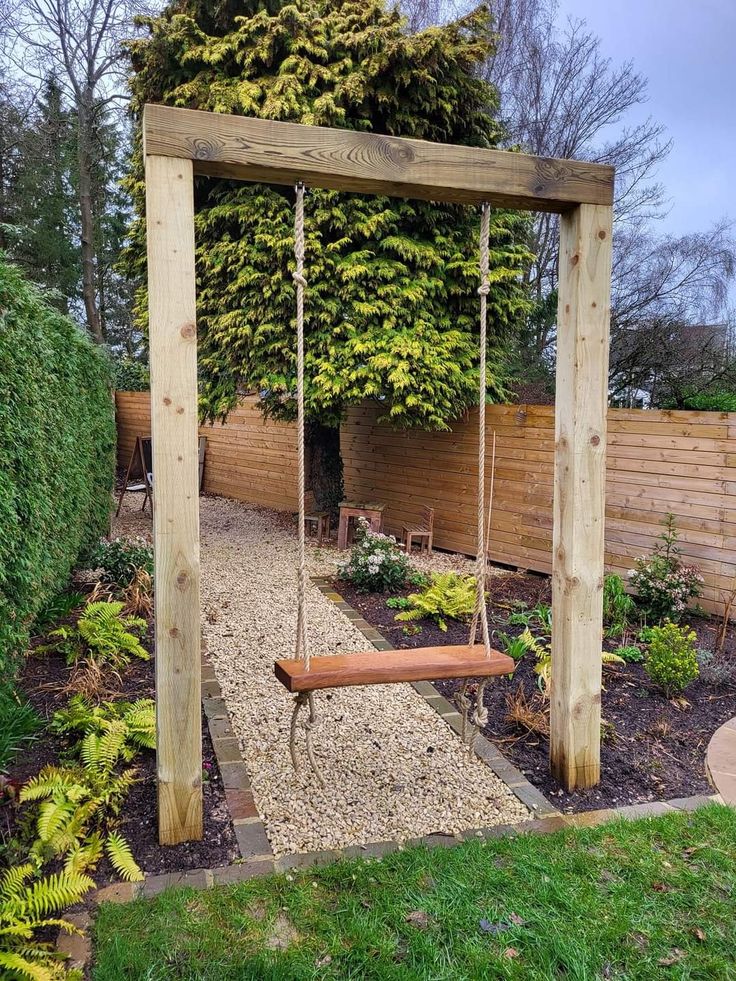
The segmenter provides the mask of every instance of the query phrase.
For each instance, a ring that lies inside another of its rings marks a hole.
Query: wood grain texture
[[[151,393],[151,428],[155,487],[154,528],[157,755],[160,843],[169,844],[201,839],[203,831],[202,797],[201,690],[200,634],[197,379],[197,359],[193,201],[193,174],[191,162],[164,157],[148,157],[146,164],[146,195]]]
[[[550,734],[550,765],[553,776],[568,790],[593,786],[600,781],[600,738],[602,603],[603,598],[607,406],[612,222],[612,209],[583,204],[560,220],[560,258],[555,423],[555,459],[553,504],[552,659]]]
[[[724,435],[730,426],[736,439],[736,414],[675,411],[609,409],[606,502],[606,569],[624,574],[633,567],[634,557],[651,552],[667,511],[675,513],[685,561],[699,564],[706,578],[701,604],[709,611],[720,610],[719,596],[736,576],[736,551],[731,543],[736,530],[736,468],[725,467],[729,444]],[[386,502],[385,521],[387,531],[400,537],[403,524],[417,524],[423,506],[435,507],[434,546],[472,554],[475,546],[474,530],[477,417],[472,413],[446,433],[398,432],[377,422],[378,406],[368,403],[349,410],[341,435],[347,495],[357,499],[376,499]],[[490,459],[492,432],[497,432],[496,478],[489,554],[495,562],[551,573],[554,422],[552,406],[487,406],[487,451]],[[225,425],[199,427],[208,440],[204,491],[288,511],[295,511],[295,432],[292,425],[263,420],[255,399],[248,398],[233,412]],[[116,393],[120,463],[126,466],[136,433],[150,434],[150,399],[148,393]],[[712,466],[663,461],[660,449],[693,448],[694,439],[702,451],[713,454]],[[617,457],[618,446],[633,440],[636,451],[632,457]]]
[[[274,664],[276,678],[291,692],[309,691],[329,688],[452,678],[499,676],[512,673],[515,667],[513,659],[497,651],[486,657],[484,645],[477,644],[472,647],[465,645],[453,645],[392,651],[373,651],[355,654],[315,657],[311,657],[310,670],[306,670],[301,660],[280,660]]]
[[[363,193],[371,193],[470,204],[488,201],[495,206],[563,212],[580,203],[611,205],[613,197],[613,168],[604,165],[537,157],[505,151],[440,144],[388,136],[153,105],[145,105],[143,124],[145,153],[190,159],[197,174],[290,185],[299,179],[313,186]]]

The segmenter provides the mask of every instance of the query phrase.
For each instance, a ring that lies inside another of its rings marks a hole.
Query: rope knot
[[[490,285],[486,280],[478,289],[478,295],[485,296],[489,295],[491,289]]]
[[[307,288],[307,280],[301,272],[294,271],[292,275],[293,280],[295,283],[303,288]]]

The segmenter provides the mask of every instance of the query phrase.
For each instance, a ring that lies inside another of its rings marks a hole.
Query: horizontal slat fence
[[[297,464],[295,430],[292,425],[263,419],[256,398],[246,398],[238,408],[231,413],[226,424],[202,425],[199,434],[207,438],[203,491],[208,493],[225,496],[280,510],[297,510],[296,482]],[[116,392],[116,403],[118,434],[118,466],[127,466],[137,435],[150,435],[150,397],[148,392]]]
[[[736,574],[736,414],[688,411],[609,410],[609,437],[606,520],[606,561],[608,569],[625,573],[638,555],[651,552],[668,510],[676,515],[684,559],[699,566],[705,578],[703,606],[716,611],[721,593],[733,585]],[[350,410],[341,434],[347,498],[385,501],[386,530],[399,535],[403,523],[416,523],[421,505],[435,507],[435,545],[471,554],[475,552],[476,414],[455,423],[452,432],[395,431],[377,421],[379,408],[369,404]],[[489,481],[493,431],[496,435],[495,487],[489,553],[494,561],[542,572],[551,571],[554,410],[552,406],[494,406],[487,409],[487,460]],[[245,399],[225,425],[205,426],[199,431],[208,437],[204,490],[279,509],[295,509],[296,444],[292,425],[263,421],[255,399]],[[148,434],[149,404],[148,393],[117,393],[120,464],[127,464],[136,433]]]

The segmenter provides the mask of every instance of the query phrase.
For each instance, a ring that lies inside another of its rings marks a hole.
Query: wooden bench
[[[277,678],[289,692],[295,693],[342,687],[441,679],[508,675],[514,671],[515,663],[511,657],[494,650],[488,658],[482,643],[472,646],[464,645],[367,652],[354,654],[312,657],[308,672],[302,660],[286,659],[275,662],[274,669]]]

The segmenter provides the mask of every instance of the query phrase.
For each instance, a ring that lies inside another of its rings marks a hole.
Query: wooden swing
[[[513,659],[491,648],[485,601],[486,554],[484,521],[485,431],[487,299],[489,291],[489,239],[490,205],[483,203],[480,238],[480,346],[477,516],[476,600],[467,645],[458,645],[311,657],[308,644],[306,606],[307,571],[305,541],[304,331],[304,292],[307,284],[304,274],[304,185],[296,184],[295,225],[295,270],[297,325],[297,411],[299,520],[298,527],[297,634],[294,658],[275,661],[275,677],[296,697],[291,726],[290,750],[295,769],[299,768],[296,740],[299,712],[305,704],[309,706],[309,720],[306,725],[306,751],[313,770],[321,782],[311,744],[311,732],[317,720],[313,694],[317,690],[343,687],[453,678],[461,678],[465,681],[457,699],[463,718],[463,731],[471,745],[475,734],[487,722],[487,711],[483,703],[485,687],[490,677],[511,674],[515,666]],[[482,679],[472,701],[468,695],[468,681],[474,678]],[[479,623],[483,642],[475,643]]]

